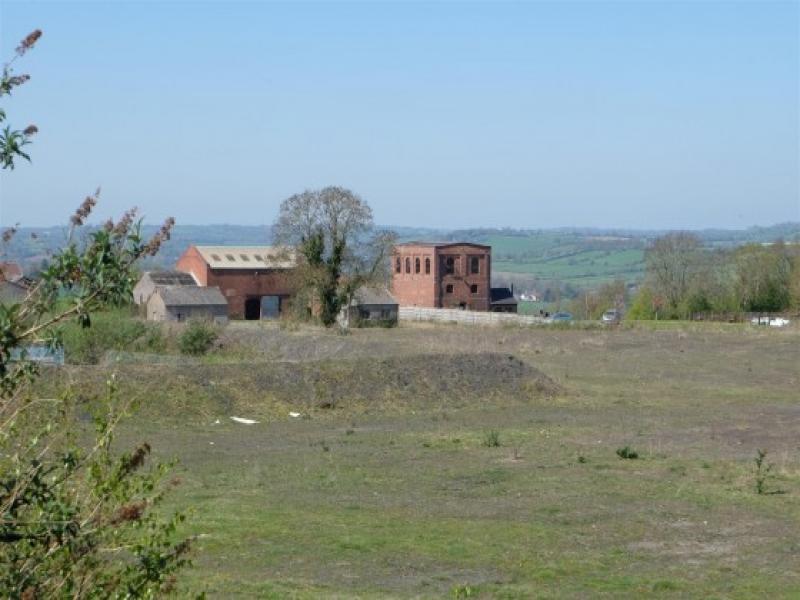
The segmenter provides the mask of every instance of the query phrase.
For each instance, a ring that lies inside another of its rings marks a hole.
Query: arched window
[[[418,274],[420,273],[421,269],[421,262],[419,257],[415,258],[415,273]]]
[[[429,257],[426,257],[425,262],[425,274],[430,274],[431,262]]]
[[[455,262],[453,256],[447,256],[444,261],[445,267],[445,274],[453,274],[455,270]]]
[[[395,269],[396,273],[401,273],[401,258],[399,257],[396,258],[396,262]]]
[[[411,272],[411,260],[408,256],[405,260],[405,269],[407,274],[410,274]]]
[[[480,270],[480,264],[479,257],[473,256],[470,260],[470,274],[479,274]]]

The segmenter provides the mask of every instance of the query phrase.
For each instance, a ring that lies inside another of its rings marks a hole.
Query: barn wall
[[[152,294],[146,304],[146,312],[148,320],[157,321],[163,321],[168,320],[167,313],[163,300],[159,294]]]
[[[148,300],[155,290],[155,285],[147,274],[144,274],[139,280],[133,290],[134,303],[138,305],[146,304]]]
[[[208,286],[218,286],[228,301],[228,313],[231,318],[244,318],[245,312],[245,301],[249,298],[267,296],[280,296],[282,300],[289,298],[295,291],[290,273],[284,270],[220,269],[215,270],[209,269]]]
[[[224,323],[228,321],[227,307],[222,305],[203,305],[199,306],[190,306],[168,307],[166,311],[166,318],[163,320],[172,321],[180,321],[184,322],[195,319],[212,321],[220,323]]]

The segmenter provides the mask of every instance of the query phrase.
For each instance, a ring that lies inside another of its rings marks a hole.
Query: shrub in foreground
[[[218,336],[216,327],[204,320],[191,320],[179,337],[179,348],[182,354],[198,356],[205,354],[211,349]]]

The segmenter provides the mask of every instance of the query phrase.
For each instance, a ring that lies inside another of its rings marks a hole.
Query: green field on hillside
[[[493,246],[493,272],[500,272],[532,275],[541,280],[557,280],[579,287],[595,287],[603,283],[617,279],[632,282],[640,281],[644,272],[644,252],[642,243],[638,240],[629,238],[603,238],[597,239],[585,236],[545,233],[526,237],[510,236],[488,236],[484,242]]]
[[[494,274],[515,274],[518,281],[524,277],[561,282],[577,288],[592,288],[615,279],[622,279],[630,283],[641,279],[644,267],[643,250],[653,238],[663,232],[649,231],[581,230],[514,230],[510,229],[440,230],[421,228],[397,227],[400,241],[419,240],[466,240],[492,245]],[[171,268],[180,254],[191,244],[230,245],[256,245],[270,243],[269,226],[206,225],[200,226],[178,224],[156,257],[148,258],[143,264],[143,268]],[[65,231],[59,227],[22,229],[4,249],[4,258],[20,260],[30,274],[42,267],[50,253],[64,242]],[[707,247],[728,247],[749,242],[770,242],[778,239],[797,240],[800,235],[800,224],[789,223],[770,227],[756,227],[743,230],[709,230],[696,233]],[[145,227],[144,232],[147,237],[154,232],[153,227]]]
[[[104,363],[116,365],[122,393],[140,399],[141,409],[120,431],[121,446],[147,440],[159,456],[180,459],[167,505],[190,511],[184,533],[195,535],[194,566],[186,575],[184,586],[213,598],[639,598],[643,597],[790,598],[800,595],[800,456],[797,451],[800,329],[768,330],[743,325],[668,323],[639,323],[611,329],[489,328],[422,325],[355,331],[345,336],[309,327],[290,329],[255,323],[231,323],[223,333],[221,350],[203,358],[128,353],[107,357]],[[47,393],[76,377],[100,391],[109,366],[71,366],[43,380]],[[753,459],[758,448],[766,449],[771,467],[764,494],[757,494]],[[234,423],[230,416],[254,418],[253,426]],[[619,458],[625,446],[639,455],[636,459]]]

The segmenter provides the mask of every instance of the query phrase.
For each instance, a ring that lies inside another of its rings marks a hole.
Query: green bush
[[[629,446],[625,446],[616,450],[616,454],[622,459],[638,459],[639,457],[638,453]]]
[[[74,321],[61,327],[59,334],[63,344],[67,361],[74,364],[98,364],[108,350],[124,351],[164,352],[166,348],[166,341],[162,332],[160,325],[140,320],[134,316],[134,311],[129,306],[96,313],[91,316],[91,327],[85,327]]]
[[[489,430],[491,431],[487,432],[484,438],[483,444],[488,447],[497,447],[501,446],[500,435],[498,431],[494,430]]]
[[[201,355],[205,354],[210,350],[217,338],[218,334],[215,327],[206,321],[200,320],[191,320],[178,338],[180,353],[190,355]]]

